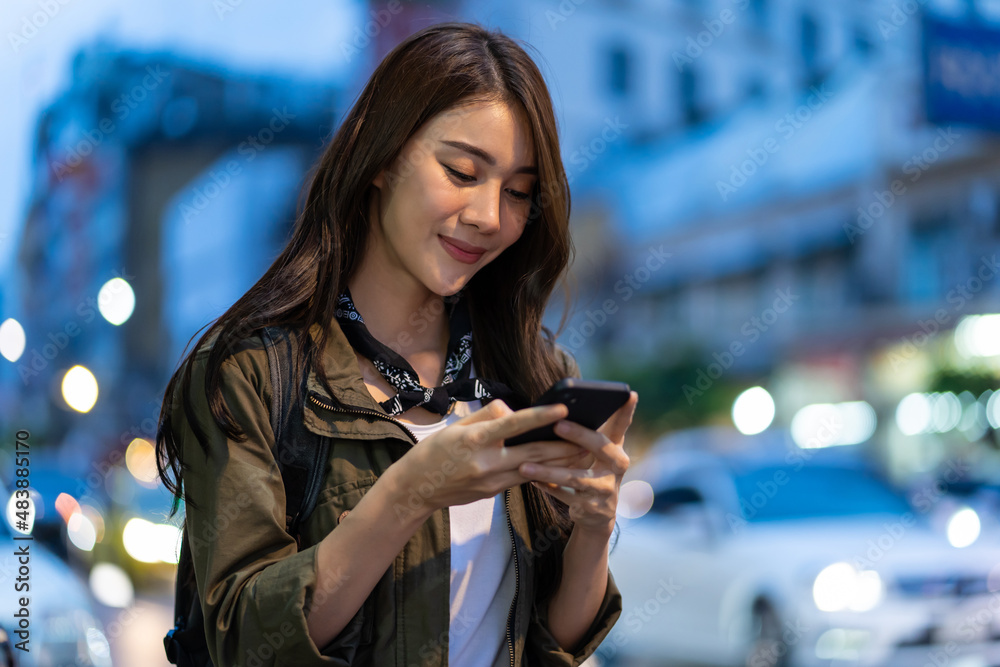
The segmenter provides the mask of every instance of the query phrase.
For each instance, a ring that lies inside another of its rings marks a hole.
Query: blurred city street
[[[524,41],[547,81],[558,120],[563,167],[572,191],[572,305],[558,340],[578,361],[583,377],[628,382],[641,398],[625,447],[633,463],[622,481],[610,568],[625,600],[622,615],[587,667],[674,665],[1000,667],[1000,5],[1000,0],[554,0],[306,1],[295,3],[8,0],[0,11],[6,46],[0,59],[2,172],[0,202],[0,554],[32,544],[32,653],[13,650],[18,665],[168,666],[162,637],[173,625],[173,598],[184,512],[157,477],[156,436],[166,385],[195,338],[261,278],[289,239],[313,167],[380,60],[407,36],[438,21],[473,21]],[[18,563],[0,556],[0,629],[16,644]],[[564,293],[554,297],[544,325],[558,330]]]

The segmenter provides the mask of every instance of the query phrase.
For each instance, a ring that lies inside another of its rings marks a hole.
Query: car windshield
[[[904,498],[884,482],[868,472],[846,468],[819,466],[807,466],[797,469],[792,466],[770,466],[737,473],[734,479],[743,516],[747,521],[766,521],[828,516],[839,516],[887,513],[902,514],[912,510]]]

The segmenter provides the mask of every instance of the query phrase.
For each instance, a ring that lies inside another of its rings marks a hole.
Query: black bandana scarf
[[[465,301],[460,298],[445,298],[449,316],[450,335],[443,384],[432,388],[421,386],[418,375],[404,358],[372,336],[354,305],[349,290],[345,289],[338,298],[335,316],[349,342],[358,353],[372,361],[377,370],[397,391],[396,395],[379,404],[388,415],[397,415],[417,405],[443,416],[447,414],[455,402],[497,398],[509,399],[513,392],[501,382],[471,377],[472,341],[471,321]]]

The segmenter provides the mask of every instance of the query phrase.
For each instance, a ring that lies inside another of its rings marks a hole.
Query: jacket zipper
[[[338,407],[332,406],[319,400],[314,393],[310,393],[308,398],[321,407],[334,412],[344,412],[372,416],[382,420],[390,422],[400,427],[416,445],[417,439],[413,433],[401,422],[389,416],[382,413],[364,408],[353,406],[342,405]]]
[[[332,406],[320,400],[314,393],[309,393],[309,399],[321,407],[330,411],[372,416],[381,420],[388,421],[399,426],[415,444],[418,440],[413,433],[403,423],[377,411],[359,407],[343,405],[339,407]],[[370,595],[363,605],[365,621],[362,631],[362,641],[369,641],[373,632],[374,616],[371,610],[372,599]]]
[[[514,648],[511,623],[515,609],[519,586],[519,580],[518,561],[516,545],[516,541],[510,517],[510,504],[509,500],[510,492],[510,488],[505,491],[505,499],[507,522],[508,527],[511,538],[514,556],[515,582],[515,593],[511,603],[507,619],[506,630],[509,649],[510,661],[510,666],[514,667],[515,661]]]

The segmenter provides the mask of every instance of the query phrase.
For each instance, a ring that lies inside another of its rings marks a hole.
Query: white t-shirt
[[[512,545],[507,524],[503,491],[496,495],[466,504],[449,507],[451,550],[449,650],[448,664],[472,667],[492,667],[502,655],[502,663],[506,664],[509,653],[506,638],[506,621],[516,588]],[[427,425],[405,424],[420,441],[481,407],[481,401],[465,402],[459,401],[452,412],[439,422]]]

